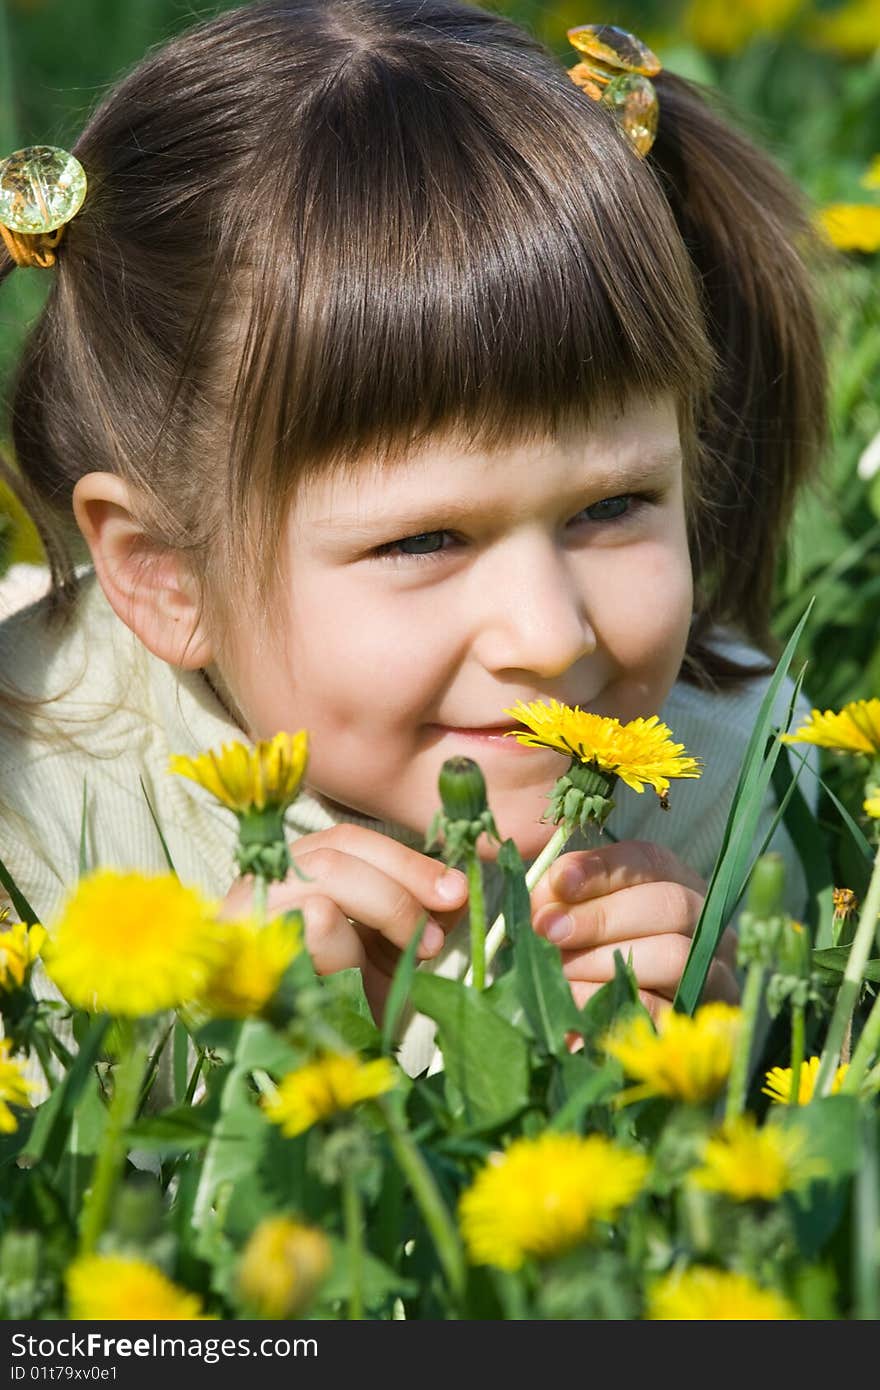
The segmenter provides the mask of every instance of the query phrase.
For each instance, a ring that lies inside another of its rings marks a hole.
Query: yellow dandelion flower
[[[26,1078],[24,1072],[24,1063],[11,1057],[11,1040],[0,1040],[0,1133],[13,1133],[18,1127],[18,1119],[10,1106],[28,1107],[35,1084]]]
[[[849,58],[862,58],[874,53],[880,46],[880,0],[851,0],[832,9],[820,10],[809,17],[806,32],[809,39],[816,46]]]
[[[46,933],[39,924],[29,926],[19,922],[6,929],[0,930],[0,991],[9,992],[24,985],[27,972],[39,953],[46,939]]]
[[[772,1290],[763,1289],[745,1276],[705,1266],[694,1266],[687,1271],[671,1273],[655,1283],[649,1292],[647,1318],[654,1320],[699,1320],[704,1321],[727,1320],[788,1320],[800,1318],[796,1308],[784,1297]]]
[[[330,1269],[331,1253],[329,1242],[322,1232],[284,1216],[266,1218],[253,1233],[244,1250],[237,1270],[237,1285],[243,1300],[262,1317],[277,1320],[295,1318],[309,1303]]]
[[[768,1095],[774,1103],[787,1105],[791,1094],[792,1076],[792,1068],[774,1067],[767,1072],[762,1093]],[[800,1070],[797,1101],[797,1105],[806,1105],[812,1100],[820,1063],[819,1056],[814,1056],[802,1062]],[[840,1091],[848,1070],[848,1064],[844,1063],[837,1068],[831,1090],[832,1095]]]
[[[361,1102],[377,1097],[392,1089],[398,1080],[394,1064],[386,1057],[363,1063],[356,1055],[326,1054],[319,1059],[288,1074],[283,1078],[274,1094],[263,1097],[262,1104],[269,1120],[279,1125],[285,1137],[293,1137],[340,1112],[351,1109]]]
[[[780,32],[794,16],[800,7],[800,0],[739,0],[739,4],[731,5],[728,0],[692,0],[682,17],[685,35],[707,52],[728,55],[741,51],[756,35]]]
[[[225,744],[218,750],[210,750],[194,758],[175,754],[170,759],[169,770],[193,781],[207,790],[221,803],[237,814],[268,809],[283,810],[296,799],[306,768],[308,753],[308,735],[304,729],[295,734],[279,732],[272,739],[258,742],[252,746],[237,742]]]
[[[880,790],[865,798],[863,805],[863,809],[866,815],[874,819],[880,819]]]
[[[559,1254],[588,1239],[596,1221],[610,1221],[641,1192],[650,1165],[645,1155],[618,1146],[603,1136],[545,1133],[534,1139],[516,1139],[503,1154],[494,1155],[459,1200],[459,1221],[471,1262],[509,1270],[518,1269],[528,1257],[543,1259]]]
[[[811,743],[825,748],[860,754],[873,755],[880,753],[880,698],[849,702],[838,714],[828,709],[823,713],[814,708],[810,716],[800,728],[793,733],[780,735],[781,741],[787,744],[802,743]]]
[[[671,778],[697,778],[702,774],[699,761],[684,753],[684,746],[673,742],[670,729],[655,715],[647,719],[638,718],[623,724],[615,718],[600,716],[552,700],[548,703],[538,701],[527,704],[521,702],[504,712],[527,726],[530,732],[514,730],[507,733],[525,745],[550,748],[619,778],[634,791],[641,793],[647,783],[661,796],[668,791]]]
[[[858,905],[858,900],[854,891],[846,887],[834,887],[832,892],[833,908],[834,915],[839,918],[845,920],[854,913]]]
[[[722,1003],[710,1003],[699,1008],[693,1017],[669,1009],[655,1026],[642,1014],[622,1021],[607,1034],[603,1044],[606,1051],[620,1061],[626,1073],[642,1083],[622,1093],[618,1103],[626,1103],[652,1096],[664,1097],[694,1103],[710,1100],[722,1090],[728,1078],[742,1018],[741,1009]]]
[[[70,895],[57,921],[50,926],[44,957],[48,973],[71,1004],[89,1011],[140,1017],[189,1002],[201,993],[220,946],[213,905],[194,889],[185,887],[172,875],[149,876],[104,869],[83,878]]]
[[[297,922],[276,918],[263,925],[253,919],[218,924],[219,954],[197,1003],[209,1013],[217,1017],[241,1018],[259,1014],[274,996],[286,969],[302,948],[302,932]]]
[[[143,1260],[112,1255],[91,1255],[78,1258],[68,1269],[65,1276],[69,1306],[68,1317],[73,1320],[90,1321],[119,1320],[206,1320],[199,1297],[176,1285],[157,1268]]]
[[[773,1201],[784,1193],[806,1185],[825,1171],[825,1165],[807,1156],[805,1136],[801,1131],[772,1124],[759,1128],[753,1115],[745,1114],[730,1121],[706,1142],[702,1165],[690,1173],[690,1179],[700,1187],[727,1195],[737,1201],[761,1200]]]
[[[841,251],[854,251],[869,254],[880,250],[880,204],[833,204],[822,209],[818,215],[818,226],[831,244]]]
[[[880,189],[880,153],[873,158],[873,159],[864,175],[860,181],[863,187],[870,189]]]

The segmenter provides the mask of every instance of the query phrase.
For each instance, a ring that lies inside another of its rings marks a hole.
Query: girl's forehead
[[[459,435],[436,435],[397,458],[380,461],[370,456],[303,481],[298,489],[294,508],[302,518],[342,521],[410,498],[417,501],[460,496],[463,501],[504,492],[512,487],[613,482],[624,484],[646,467],[670,469],[681,457],[678,418],[672,396],[651,400],[636,397],[621,410],[608,410],[590,424],[573,420],[552,434],[511,441],[492,450],[468,443]]]

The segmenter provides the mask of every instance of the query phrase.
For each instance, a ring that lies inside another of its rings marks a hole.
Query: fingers
[[[562,953],[563,969],[577,998],[575,987],[588,983],[599,987],[613,978],[615,971],[614,953],[619,950],[624,960],[630,960],[640,986],[646,991],[669,1001],[674,997],[690,948],[690,938],[676,933],[620,942],[588,951]],[[739,1001],[739,990],[733,970],[724,962],[716,958],[709,967],[703,1000],[716,1000],[734,1004]]]
[[[600,898],[639,884],[677,882],[704,896],[707,886],[698,875],[669,850],[652,842],[623,841],[599,848],[562,854],[535,888],[532,897],[533,910],[553,901],[580,903]]]
[[[317,973],[323,975],[350,968],[363,968],[366,958],[364,946],[355,926],[330,898],[313,893],[302,906],[304,926],[305,943]]]
[[[425,854],[366,827],[344,823],[302,838],[292,846],[292,854],[299,865],[302,855],[326,847],[365,861],[402,885],[439,920],[460,918],[467,904],[467,877],[461,870],[449,868]]]
[[[419,959],[434,957],[445,943],[445,934],[460,918],[467,903],[467,878],[460,870],[452,870],[415,850],[368,828],[344,824],[300,838],[292,847],[293,858],[305,879],[292,872],[283,883],[272,884],[268,896],[269,911],[275,913],[301,908],[308,923],[311,918],[321,939],[340,932],[339,953],[345,957],[345,966],[325,966],[325,970],[349,967],[354,949],[353,935],[358,939],[361,960],[364,955],[364,938],[359,928],[385,937],[391,952],[405,947],[425,916],[429,916],[419,949]],[[224,916],[235,916],[249,909],[252,893],[252,879],[234,884],[224,903]],[[329,946],[324,959],[333,958]],[[381,960],[371,948],[367,954]]]
[[[566,950],[597,947],[615,942],[667,932],[691,935],[700,915],[703,899],[699,893],[681,883],[669,882],[650,882],[627,888],[574,905],[555,901],[540,909],[534,919],[535,930]]]

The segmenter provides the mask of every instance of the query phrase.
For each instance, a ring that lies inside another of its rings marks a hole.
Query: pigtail
[[[733,623],[764,650],[773,650],[768,628],[777,564],[798,487],[813,474],[827,435],[827,375],[818,314],[811,287],[811,273],[822,254],[801,195],[771,160],[713,110],[706,97],[692,84],[668,73],[657,79],[661,111],[658,136],[650,156],[697,271],[709,334],[719,365],[708,409],[699,424],[702,461],[691,541],[698,595],[697,618],[690,648],[690,679],[700,664],[696,652],[712,623]],[[723,683],[732,673],[716,660],[715,680]],[[713,665],[708,653],[702,651],[703,664]]]

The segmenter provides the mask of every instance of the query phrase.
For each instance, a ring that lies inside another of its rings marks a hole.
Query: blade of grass
[[[754,839],[775,763],[782,745],[771,735],[777,698],[812,609],[812,600],[788,642],[766,691],[746,751],[742,769],[730,810],[718,856],[684,970],[673,1003],[677,1010],[692,1014],[698,1003],[717,944],[733,913],[746,884]]]
[[[25,923],[32,924],[40,922],[41,918],[33,909],[27,899],[16,884],[10,872],[0,858],[0,883],[7,893],[20,920]]]
[[[157,814],[153,806],[146,788],[143,778],[139,778],[141,789],[148,809],[159,838],[163,853],[170,872],[177,877],[177,872],[160,824]]]
[[[417,966],[416,956],[427,922],[427,912],[422,918],[397,963],[387,997],[383,1014],[382,1029],[382,1050],[387,1054],[395,1047],[397,1026],[410,993],[412,982]]]
[[[80,877],[84,877],[90,870],[87,842],[87,813],[88,809],[87,788],[87,782],[84,778],[83,785],[79,850],[79,863],[78,868]]]

